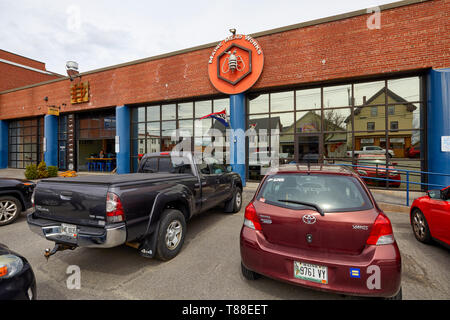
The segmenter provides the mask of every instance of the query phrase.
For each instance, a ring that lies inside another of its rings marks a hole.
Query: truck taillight
[[[251,203],[246,207],[244,217],[244,225],[252,229],[257,230],[262,230],[261,225],[258,218],[255,207],[254,207],[253,203]]]
[[[114,223],[124,221],[124,212],[122,204],[120,198],[115,194],[111,192],[107,192],[106,211],[106,221],[109,223]]]
[[[395,242],[391,223],[388,217],[381,213],[380,213],[377,218],[372,228],[371,232],[367,241],[367,245],[382,245],[391,244]]]

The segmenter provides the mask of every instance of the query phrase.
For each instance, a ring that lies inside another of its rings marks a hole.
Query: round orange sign
[[[227,38],[219,43],[212,52],[209,60],[208,71],[210,80],[216,89],[223,93],[230,94],[238,94],[247,90],[253,86],[259,78],[262,72],[264,63],[264,57],[262,49],[258,42],[250,36],[237,34]]]

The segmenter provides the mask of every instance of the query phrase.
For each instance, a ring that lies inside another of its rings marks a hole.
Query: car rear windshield
[[[371,201],[358,180],[354,177],[323,174],[277,174],[267,177],[257,197],[257,200],[270,204],[283,207],[302,210],[308,208],[302,205],[285,202],[283,200],[304,202],[311,203],[318,205],[326,212],[338,212],[367,210],[373,208]]]

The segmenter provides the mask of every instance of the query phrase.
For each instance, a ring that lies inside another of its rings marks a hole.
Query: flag
[[[213,113],[212,113],[201,118],[200,119],[200,120],[208,118],[213,118],[221,123],[226,127],[229,127],[229,124],[227,118],[226,110],[222,110],[224,111]]]

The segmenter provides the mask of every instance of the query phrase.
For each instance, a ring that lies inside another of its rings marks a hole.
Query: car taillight
[[[244,225],[252,229],[257,230],[262,230],[261,225],[257,216],[255,207],[254,207],[253,203],[251,203],[246,207],[244,217]]]
[[[382,245],[391,244],[395,242],[391,223],[387,216],[381,213],[380,213],[377,218],[372,228],[371,232],[367,241],[367,245]]]
[[[124,212],[122,204],[120,198],[115,194],[111,192],[107,192],[106,211],[106,219],[108,223],[114,223],[124,221]]]

